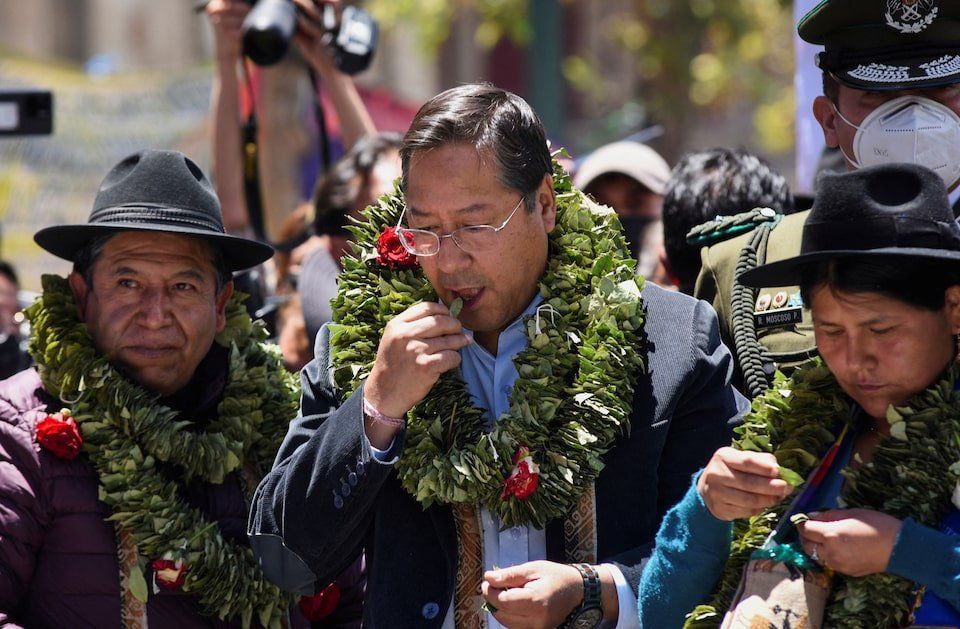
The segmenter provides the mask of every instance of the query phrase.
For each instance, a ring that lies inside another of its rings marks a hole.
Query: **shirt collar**
[[[525,319],[534,316],[538,308],[543,302],[543,298],[538,291],[523,312],[506,328],[500,334],[498,338],[498,348],[497,357],[506,356],[511,357],[526,346],[527,341],[524,323]],[[489,354],[486,349],[475,343],[470,346]],[[472,338],[474,331],[464,328],[466,333]],[[517,351],[509,351],[514,347]]]

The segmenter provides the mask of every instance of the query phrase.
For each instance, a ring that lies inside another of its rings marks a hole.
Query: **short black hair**
[[[19,279],[14,267],[7,261],[0,260],[0,275],[5,277],[13,284],[17,287],[19,287]]]
[[[314,216],[313,227],[316,234],[344,234],[350,213],[354,210],[361,190],[382,157],[392,151],[399,151],[403,137],[397,132],[380,132],[361,138],[337,160],[333,167],[318,180],[313,196]]]
[[[960,283],[960,263],[902,256],[870,256],[866,257],[842,257],[811,264],[803,269],[800,283],[801,297],[808,308],[812,303],[812,293],[822,287],[827,287],[834,291],[850,293],[876,293],[924,310],[935,311],[944,308],[946,288]]]
[[[829,71],[822,71],[822,85],[823,95],[827,97],[835,105],[839,105],[839,97],[840,83],[836,77]]]
[[[109,240],[121,232],[115,232],[100,235],[93,238],[78,249],[74,256],[73,271],[83,276],[88,287],[93,288],[93,268],[102,253],[105,246]],[[216,282],[216,293],[219,294],[223,287],[233,279],[233,275],[225,260],[223,253],[220,247],[206,241],[211,253]]]
[[[492,159],[498,168],[497,178],[505,187],[523,193],[528,212],[534,209],[534,194],[545,176],[552,173],[552,162],[542,123],[528,103],[515,94],[488,84],[467,84],[447,90],[431,99],[420,108],[404,138],[400,153],[402,165],[404,190],[407,186],[411,158],[414,153],[459,143],[473,145],[479,153]]]
[[[681,292],[691,293],[701,266],[699,247],[686,243],[686,235],[694,227],[719,216],[731,216],[759,207],[768,207],[779,213],[788,214],[794,210],[794,200],[786,179],[764,159],[743,149],[714,148],[705,151],[686,154],[676,165],[667,184],[663,205],[664,245],[672,272],[679,279]]]

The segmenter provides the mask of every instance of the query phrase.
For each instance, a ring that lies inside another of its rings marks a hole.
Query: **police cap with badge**
[[[817,59],[818,66],[848,86],[865,91],[898,90],[947,85],[960,82],[960,50],[956,47],[960,34],[960,3],[950,0],[825,0],[810,11],[798,24],[798,33],[804,41],[825,46]]]
[[[960,83],[960,2],[941,0],[829,0],[818,5],[801,20],[798,26],[800,36],[808,42],[824,45],[825,50],[817,55],[817,65],[848,87],[865,91],[896,91],[939,88]],[[886,163],[905,162],[921,164],[940,174],[949,189],[960,180],[960,116],[938,100],[953,99],[948,95],[941,95],[935,100],[916,94],[907,94],[881,104],[858,124],[853,124],[837,107],[837,114],[848,125],[856,130],[852,155],[845,155],[857,168]]]

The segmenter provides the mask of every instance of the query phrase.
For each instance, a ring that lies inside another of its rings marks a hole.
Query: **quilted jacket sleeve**
[[[42,542],[42,533],[45,525],[38,452],[34,437],[21,415],[8,401],[0,399],[0,626],[18,628],[17,609],[29,586],[34,572],[36,554]]]

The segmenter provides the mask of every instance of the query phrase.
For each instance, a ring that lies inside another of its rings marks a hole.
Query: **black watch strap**
[[[599,613],[602,608],[601,585],[598,573],[593,566],[583,563],[570,564],[580,572],[583,580],[584,592],[582,604],[571,612],[561,627],[569,627],[580,626],[584,623],[576,622],[583,616],[592,616],[596,618],[595,623],[590,623],[595,627],[599,625],[602,620],[602,613]]]

